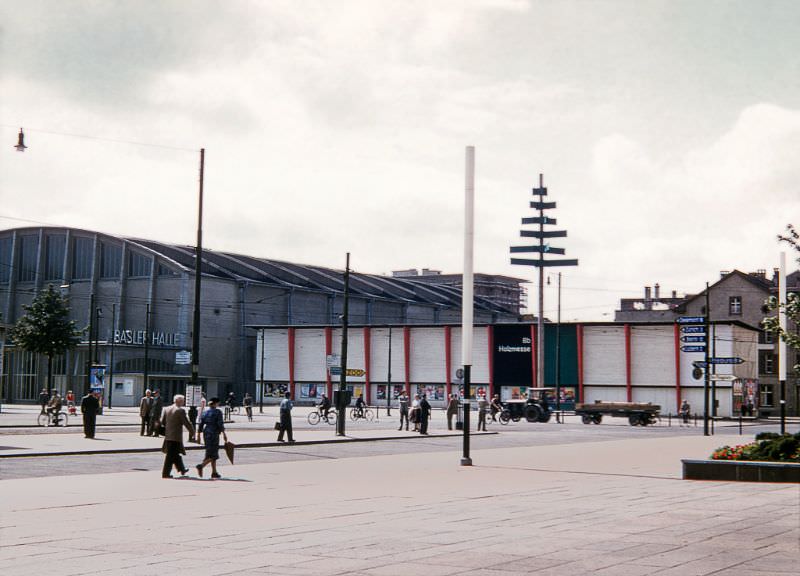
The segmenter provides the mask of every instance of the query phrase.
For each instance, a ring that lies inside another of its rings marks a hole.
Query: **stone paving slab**
[[[474,467],[459,467],[459,453],[412,454],[223,467],[229,481],[190,479],[161,480],[157,473],[141,472],[0,481],[0,558],[5,576],[39,574],[57,558],[58,571],[63,574],[148,575],[155,573],[324,575],[429,575],[590,574],[632,576],[789,574],[796,568],[800,520],[798,487],[786,485],[680,481],[680,457],[703,457],[724,438],[717,436],[625,440],[571,445],[473,451]]]

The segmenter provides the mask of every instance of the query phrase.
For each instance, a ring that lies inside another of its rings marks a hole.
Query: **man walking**
[[[253,414],[252,410],[253,400],[249,392],[246,392],[243,401],[243,403],[249,423],[253,421]]]
[[[400,417],[400,426],[398,430],[403,430],[403,423],[405,420],[405,430],[408,431],[409,427],[409,404],[408,397],[403,389],[398,398]]]
[[[458,407],[458,402],[456,398],[455,394],[450,394],[446,411],[448,431],[453,429],[453,417],[457,415]]]
[[[284,442],[283,436],[285,432],[290,443],[294,443],[292,425],[291,412],[293,405],[290,398],[291,394],[287,391],[283,400],[281,401],[279,409],[280,417],[280,430],[277,440],[280,442]]]
[[[140,436],[144,436],[146,432],[149,437],[151,435],[150,414],[152,403],[152,394],[151,390],[147,389],[144,396],[140,399],[140,413],[141,423]]]
[[[81,408],[85,438],[93,439],[95,437],[96,417],[100,407],[99,401],[96,393],[90,392],[82,398],[81,404]]]
[[[420,426],[419,431],[421,435],[428,435],[427,428],[428,430],[428,422],[430,417],[431,411],[431,406],[427,400],[427,396],[423,394],[419,404],[419,412]]]
[[[188,430],[190,437],[194,436],[195,431],[184,409],[185,399],[184,395],[175,395],[173,405],[163,410],[160,423],[164,430],[164,442],[162,448],[165,458],[162,470],[162,478],[171,478],[170,470],[174,466],[181,475],[185,475],[188,471],[183,462],[182,457],[186,452],[183,443],[183,427]]]
[[[148,435],[152,435],[158,437],[160,433],[161,424],[163,407],[163,400],[160,395],[160,391],[156,389],[153,394],[149,417],[151,431]]]

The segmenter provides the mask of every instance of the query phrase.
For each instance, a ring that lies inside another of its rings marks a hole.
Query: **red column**
[[[452,386],[451,377],[452,372],[451,335],[451,326],[444,326],[444,333],[445,357],[445,367],[446,373],[445,377],[446,389],[446,394],[448,398],[451,393]]]
[[[531,387],[537,387],[537,372],[538,368],[537,363],[537,356],[538,358],[537,350],[538,344],[536,336],[537,336],[537,328],[535,324],[531,324],[530,329],[531,334],[532,350],[532,378]]]
[[[624,325],[625,349],[626,382],[626,394],[628,402],[632,402],[632,382],[631,359],[631,327],[628,323]]]
[[[370,378],[370,370],[371,358],[370,354],[371,350],[370,329],[368,326],[363,328],[365,369],[365,401],[369,406],[371,393]]]
[[[680,362],[681,352],[680,329],[677,323],[674,326],[674,338],[675,360],[675,369],[676,373],[675,377],[676,393],[676,406],[679,411],[681,405],[682,395],[680,373]]]
[[[403,329],[404,355],[404,377],[406,394],[410,395],[411,391],[410,390],[410,328],[406,325]]]
[[[326,361],[328,356],[332,354],[332,331],[331,327],[325,327],[324,330],[325,347]],[[328,398],[332,398],[332,383],[330,374],[330,370],[326,367],[326,394]]]
[[[489,325],[485,328],[487,329],[488,353],[488,368],[489,388],[488,393],[490,396],[495,393],[494,386],[494,375],[493,352],[494,347],[493,330],[493,326]]]
[[[295,373],[295,328],[288,328],[288,350],[289,372],[289,391],[293,399],[294,398],[295,392],[295,379],[294,381]]]
[[[578,391],[578,397],[576,401],[581,402],[585,402],[584,395],[584,340],[583,325],[579,323],[576,327],[577,337],[577,345]]]

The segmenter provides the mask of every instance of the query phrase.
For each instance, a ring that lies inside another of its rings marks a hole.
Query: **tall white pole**
[[[785,434],[786,402],[786,343],[783,338],[779,338],[779,352],[778,365],[780,393],[780,426],[781,434]],[[781,251],[779,265],[779,325],[781,334],[784,334],[787,326],[786,313],[787,294],[786,279],[786,253]]]
[[[462,466],[471,466],[469,435],[470,431],[470,396],[473,338],[473,280],[474,214],[474,174],[475,150],[473,146],[467,146],[466,151],[465,174],[465,208],[464,241],[464,261],[462,285],[462,352],[464,396],[463,407],[463,453],[461,461]]]

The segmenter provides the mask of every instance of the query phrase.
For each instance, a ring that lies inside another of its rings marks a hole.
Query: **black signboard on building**
[[[494,344],[493,355],[494,381],[495,387],[508,386],[521,386],[526,387],[531,386],[532,378],[532,355],[533,345],[531,335],[531,326],[526,324],[517,325],[494,325]]]

